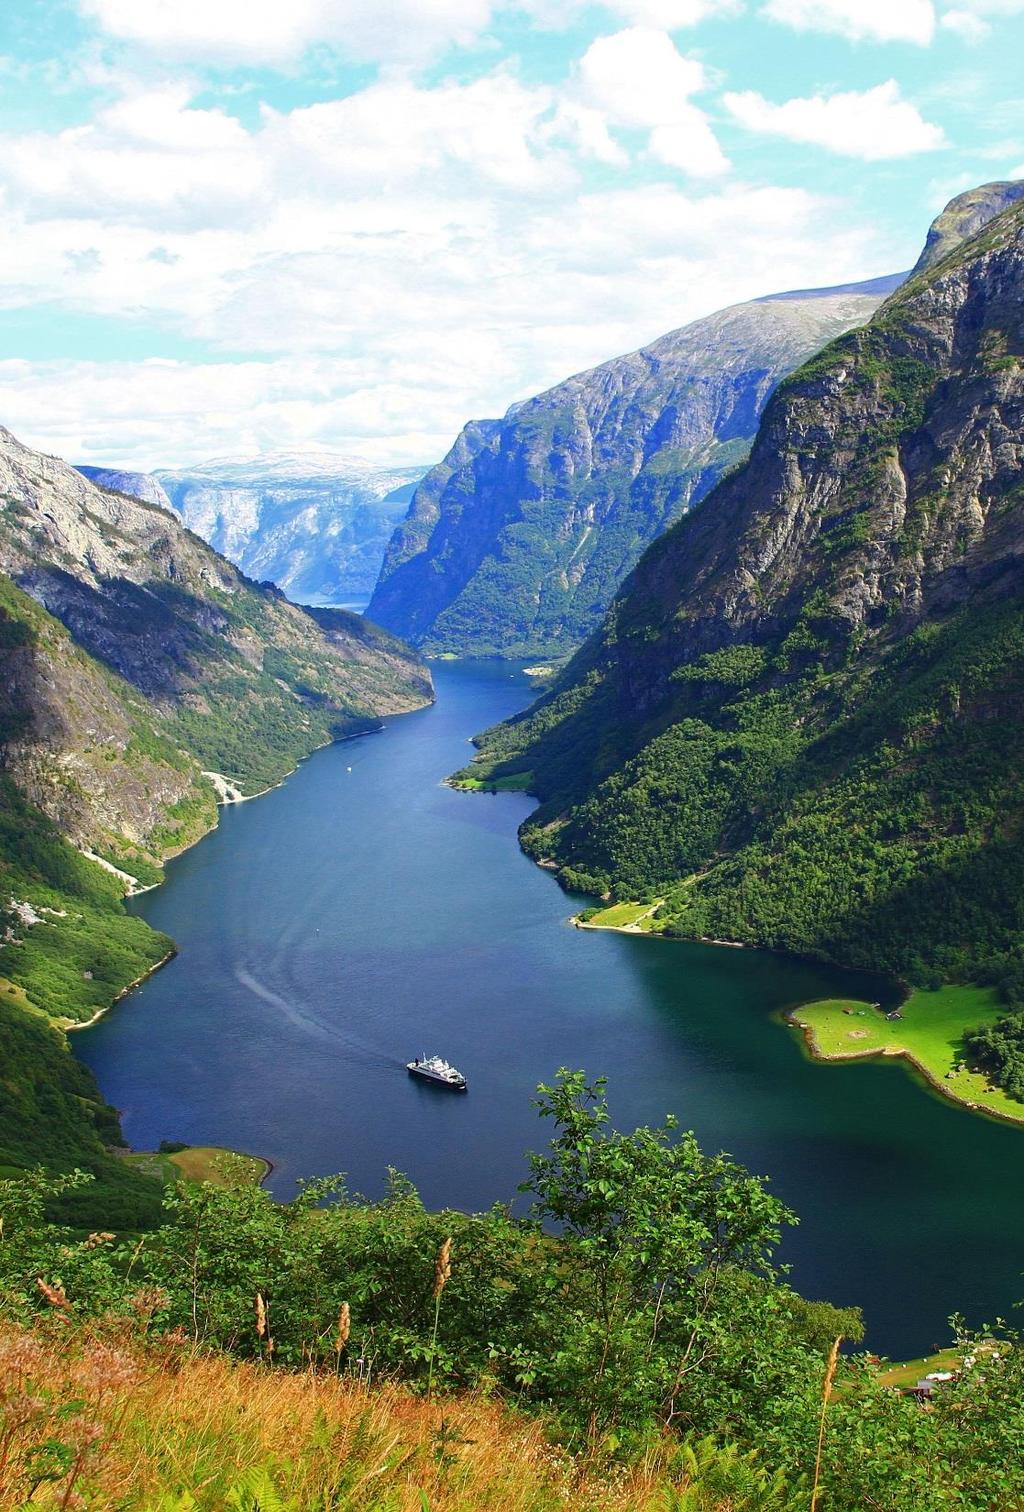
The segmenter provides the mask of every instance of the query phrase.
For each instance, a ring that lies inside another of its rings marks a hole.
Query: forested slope
[[[751,941],[899,972],[921,982],[948,975],[1001,979],[1016,992],[1024,937],[1024,865],[1018,839],[1024,819],[1020,725],[1024,696],[1024,210],[1019,204],[895,293],[868,326],[841,338],[783,384],[767,408],[750,461],[647,552],[597,634],[535,709],[482,738],[485,773],[529,772],[542,805],[522,831],[530,853],[554,858],[571,884],[623,896],[665,896],[661,924],[679,934]]]
[[[280,779],[302,758],[331,738],[377,727],[381,714],[417,707],[431,697],[429,676],[408,648],[361,619],[338,611],[303,612],[274,590],[253,584],[160,507],[95,486],[58,459],[41,456],[0,430],[0,1049],[0,1166],[41,1159],[100,1170],[117,1187],[128,1180],[102,1153],[117,1137],[117,1123],[84,1070],[71,1063],[59,1026],[89,1019],[169,952],[171,942],[125,912],[121,900],[128,885],[159,880],[162,861],[196,840],[216,822],[216,790],[208,772],[221,773],[238,792],[252,792]]]

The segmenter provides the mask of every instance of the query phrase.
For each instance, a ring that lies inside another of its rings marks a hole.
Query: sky
[[[74,461],[139,468],[176,467],[207,458],[326,447],[386,465],[428,464],[443,456],[467,418],[500,415],[514,402],[725,305],[774,291],[864,279],[910,267],[931,218],[956,193],[979,182],[1024,176],[1024,0],[376,0],[4,0],[0,24],[0,422],[31,444]]]

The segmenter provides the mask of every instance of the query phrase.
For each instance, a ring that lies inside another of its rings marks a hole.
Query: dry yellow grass
[[[31,1334],[15,1328],[0,1329],[0,1426],[9,1427],[21,1412],[25,1424],[9,1438],[6,1466],[0,1453],[0,1509],[6,1512],[23,1505],[33,1444],[56,1439],[66,1445],[68,1470],[36,1490],[32,1505],[47,1508],[84,1506],[92,1512],[167,1512],[275,1505],[305,1512],[327,1507],[363,1512],[557,1512],[650,1512],[675,1504],[660,1455],[616,1481],[588,1470],[551,1445],[540,1424],[477,1392],[451,1400],[426,1399],[389,1383],[367,1389],[355,1381],[202,1355],[180,1340],[156,1341],[145,1348],[108,1333],[68,1337],[69,1327],[53,1316]],[[262,1480],[267,1491],[240,1492]],[[75,1410],[61,1419],[60,1408],[73,1401]]]

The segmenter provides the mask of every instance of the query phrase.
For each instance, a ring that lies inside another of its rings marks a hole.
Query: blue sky
[[[389,463],[429,463],[445,451],[461,425],[723,305],[775,290],[866,278],[911,264],[932,215],[958,190],[990,179],[1024,176],[1024,115],[1018,79],[1024,44],[1023,0],[449,0],[6,0],[0,20],[0,238],[0,421],[34,444],[77,460],[150,467],[266,450],[327,447]]]

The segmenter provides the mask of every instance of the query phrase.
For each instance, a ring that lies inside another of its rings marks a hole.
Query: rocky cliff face
[[[86,465],[77,465],[76,470],[93,483],[102,488],[122,493],[168,510],[172,508],[171,501],[159,481],[152,474]]]
[[[423,468],[379,468],[324,452],[278,453],[255,459],[220,460],[177,471],[161,470],[154,479],[186,524],[256,580],[273,582],[298,601],[365,603],[372,591],[389,538],[408,505]]]
[[[473,422],[465,428],[448,457],[424,479],[390,544],[368,612],[373,618],[428,650],[529,655],[565,652],[596,628],[618,586],[650,542],[703,497],[727,468],[745,458],[763,405],[780,379],[835,335],[864,322],[898,278],[836,290],[809,291],[739,305],[671,333],[643,350],[605,364],[510,410],[503,421]]]
[[[648,551],[606,620],[547,700],[482,740],[492,774],[529,770],[544,804],[524,835],[534,853],[554,856],[578,886],[667,896],[662,921],[682,933],[754,940],[906,971],[990,972],[1018,954],[1024,935],[1024,875],[1015,838],[1024,818],[1018,732],[1024,679],[1024,204],[1001,214],[963,247],[912,278],[864,329],[846,334],[784,383],[769,404],[748,463]]]
[[[1024,180],[992,182],[964,192],[953,199],[935,220],[929,230],[922,253],[912,272],[916,274],[934,266],[946,256],[957,250],[962,243],[975,235],[994,217],[1024,198]]]

